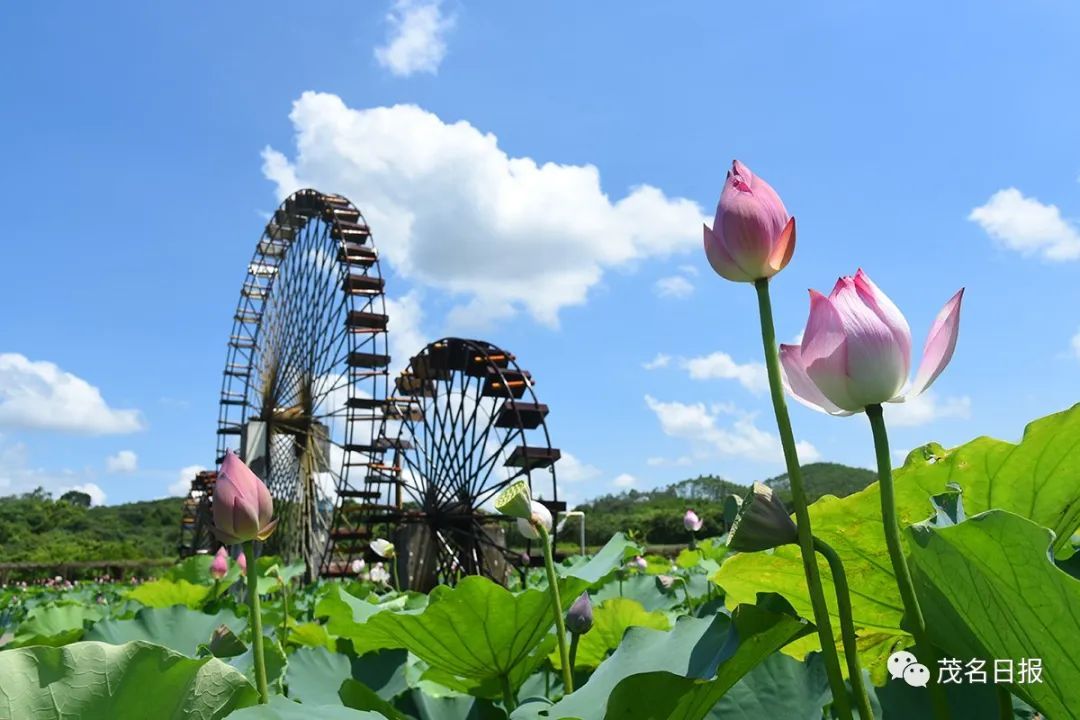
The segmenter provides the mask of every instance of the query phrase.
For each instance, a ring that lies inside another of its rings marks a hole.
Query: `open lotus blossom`
[[[381,562],[377,562],[372,567],[370,571],[370,580],[377,584],[388,584],[390,580],[390,574]]]
[[[714,270],[725,279],[738,282],[753,282],[758,279],[772,277],[787,265],[794,252],[796,231],[794,218],[789,216],[781,199],[771,186],[736,159],[727,176],[718,204],[712,229],[704,225],[704,246],[707,258]]]
[[[683,518],[683,522],[685,529],[689,532],[696,532],[700,531],[703,525],[703,521],[699,517],[694,511],[688,509]]]
[[[219,580],[227,574],[228,570],[228,552],[226,547],[222,546],[215,555],[210,567],[210,573],[214,578]]]
[[[230,450],[222,463],[214,488],[213,503],[214,532],[223,543],[230,545],[241,544],[255,539],[264,540],[271,535],[277,524],[277,520],[272,520],[273,504],[271,496],[265,484]]]
[[[936,317],[924,347],[922,359],[913,383],[908,383],[911,361],[911,333],[903,313],[860,269],[854,277],[841,277],[829,296],[810,290],[810,312],[801,345],[781,345],[780,354],[785,388],[800,402],[812,408],[834,415],[850,415],[882,402],[902,402],[918,395],[928,388],[951,360],[956,346],[963,288],[952,297]]]
[[[378,538],[370,543],[370,549],[382,558],[394,558],[395,550],[394,544],[383,538]]]
[[[535,526],[542,525],[549,533],[553,524],[553,519],[551,513],[546,506],[535,500],[530,500],[531,515],[528,519],[522,518],[518,518],[516,522],[519,532],[525,537],[531,540],[539,539],[540,535]]]
[[[572,634],[581,635],[587,633],[593,626],[594,621],[592,604],[588,593],[586,590],[576,599],[569,609],[566,618],[566,627]]]
[[[350,568],[353,574],[359,575],[363,571],[365,567],[365,560],[358,558],[352,561]]]

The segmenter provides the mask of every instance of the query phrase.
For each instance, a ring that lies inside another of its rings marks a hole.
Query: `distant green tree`
[[[87,493],[76,490],[71,490],[60,496],[59,500],[75,505],[87,508],[91,506],[92,500],[91,496]]]

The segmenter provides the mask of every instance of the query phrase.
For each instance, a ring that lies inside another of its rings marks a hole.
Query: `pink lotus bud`
[[[963,288],[951,298],[938,315],[931,329],[914,383],[907,384],[911,362],[911,339],[909,325],[900,310],[860,269],[854,277],[841,277],[828,297],[811,289],[811,308],[801,345],[782,345],[779,349],[785,386],[795,399],[812,408],[836,415],[850,415],[882,402],[900,402],[918,395],[927,389],[951,360],[956,345]]]
[[[576,599],[569,609],[565,621],[566,627],[572,634],[579,635],[587,633],[593,626],[594,620],[593,609],[590,598],[586,590]]]
[[[627,563],[628,567],[641,571],[645,571],[647,569],[648,565],[647,561],[641,556],[637,556]]]
[[[707,257],[714,270],[726,279],[738,282],[753,282],[758,279],[771,277],[788,265],[794,251],[796,231],[794,218],[789,216],[780,198],[768,183],[756,176],[736,159],[727,176],[716,211],[713,228],[704,225],[704,246]]]
[[[242,572],[246,575],[247,571],[247,562],[245,553],[241,552],[238,557],[236,561]]]
[[[699,517],[693,510],[688,509],[684,515],[683,522],[685,529],[690,532],[696,532],[700,531],[703,525],[703,521]]]
[[[216,481],[213,498],[214,532],[223,543],[230,545],[239,544],[256,539],[266,540],[276,527],[277,520],[272,520],[273,506],[271,495],[261,480],[231,451],[227,451]]]
[[[221,546],[215,556],[210,567],[210,573],[214,578],[219,580],[227,574],[228,570],[228,552],[226,546]]]

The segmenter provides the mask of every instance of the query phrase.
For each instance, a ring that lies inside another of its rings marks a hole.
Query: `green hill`
[[[861,490],[876,481],[876,475],[873,471],[863,468],[857,468],[835,463],[820,462],[803,466],[803,478],[809,502],[813,502],[822,496],[829,494],[842,497]],[[791,497],[788,474],[784,474],[762,481],[767,485],[773,488],[778,496],[790,505]]]
[[[172,498],[111,506],[87,507],[89,498],[81,493],[67,493],[60,499],[54,499],[47,493],[40,489],[30,493],[0,498],[0,556],[3,562],[34,562],[49,563],[106,560],[130,560],[166,558],[175,556],[179,540],[179,523],[182,498]]]
[[[0,561],[47,563],[157,559],[174,557],[179,541],[180,497],[110,506],[89,507],[89,497],[75,491],[55,499],[41,489],[20,495],[0,498]],[[649,491],[632,490],[601,496],[577,507],[586,513],[587,544],[602,545],[617,531],[631,531],[644,541],[657,544],[685,543],[687,536],[681,522],[685,510],[692,507],[704,521],[703,536],[722,533],[722,504],[729,494],[743,495],[749,489],[716,476],[701,476]],[[811,501],[825,494],[843,496],[859,490],[875,480],[872,471],[831,463],[815,463],[804,466],[803,471]],[[786,474],[763,481],[775,488],[782,499],[791,503]],[[564,540],[574,537],[568,528]]]

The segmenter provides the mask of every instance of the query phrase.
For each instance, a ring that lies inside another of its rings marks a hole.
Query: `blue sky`
[[[0,248],[0,493],[88,486],[110,503],[165,496],[198,465],[213,464],[220,374],[240,283],[265,217],[298,182],[351,197],[367,213],[390,275],[391,333],[400,357],[447,333],[481,337],[511,349],[536,378],[555,444],[563,448],[562,491],[572,501],[625,487],[647,488],[706,472],[745,482],[782,472],[762,373],[753,291],[714,276],[701,252],[701,219],[711,217],[730,161],[737,156],[776,188],[800,224],[797,254],[772,287],[779,335],[790,342],[805,324],[808,287],[829,290],[837,277],[863,267],[906,313],[919,349],[936,311],[961,286],[968,287],[956,359],[921,403],[892,414],[893,446],[901,451],[933,439],[949,446],[983,434],[1016,440],[1029,419],[1070,406],[1080,395],[1080,148],[1076,134],[1077,5],[1063,1],[935,3],[825,2],[813,7],[769,4],[413,2],[222,3],[21,4],[7,8],[0,32],[4,110],[0,115],[0,209],[7,222]],[[795,406],[793,423],[810,457],[868,466],[872,457],[865,417],[832,418]]]

